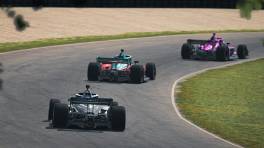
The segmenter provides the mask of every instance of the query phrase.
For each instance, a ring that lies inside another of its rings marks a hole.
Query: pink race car
[[[226,61],[237,58],[241,59],[245,59],[248,55],[248,50],[246,45],[238,45],[237,49],[229,43],[224,42],[223,38],[218,37],[217,38],[215,33],[213,33],[212,37],[208,40],[200,40],[188,39],[187,42],[182,45],[181,51],[181,55],[183,59],[196,59],[207,60]]]

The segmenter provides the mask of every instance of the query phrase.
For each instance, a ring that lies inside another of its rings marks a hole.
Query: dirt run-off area
[[[235,9],[176,9],[162,9],[150,8],[146,9],[136,8],[43,8],[35,12],[32,8],[12,8],[18,14],[22,14],[26,20],[30,22],[30,27],[22,32],[16,31],[12,19],[8,18],[4,12],[0,9],[0,42],[7,42],[28,41],[47,38],[56,38],[77,36],[100,35],[120,34],[130,32],[146,32],[169,31],[189,31],[212,30],[225,30],[230,29],[234,30],[247,29],[264,29],[264,10],[258,11],[254,11],[250,20],[240,18],[239,10]]]

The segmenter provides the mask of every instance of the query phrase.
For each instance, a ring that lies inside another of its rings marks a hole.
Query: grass
[[[223,69],[211,70],[193,77],[180,84],[180,91],[177,95],[176,102],[181,112],[185,117],[201,127],[226,139],[228,139],[243,146],[251,148],[257,148],[264,147],[264,59],[255,61],[228,67]]]
[[[32,41],[20,42],[14,42],[0,43],[0,53],[5,52],[17,50],[27,49],[32,48],[50,46],[55,45],[59,45],[77,43],[87,42],[100,41],[112,40],[123,39],[131,38],[148,37],[159,36],[168,35],[189,34],[203,33],[220,32],[264,32],[264,30],[248,30],[244,29],[246,30],[221,30],[215,31],[217,30],[205,31],[174,31],[154,32],[142,32],[128,33],[115,35],[111,35],[91,36],[69,37],[65,38],[59,38],[45,39]]]

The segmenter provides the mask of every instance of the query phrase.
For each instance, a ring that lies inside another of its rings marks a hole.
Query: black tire
[[[61,103],[57,103],[54,105],[53,118],[52,123],[54,127],[62,128],[66,126],[68,117],[68,105],[66,104]]]
[[[49,106],[48,119],[48,120],[52,120],[53,118],[53,112],[55,103],[60,103],[60,100],[58,99],[50,99]]]
[[[126,122],[126,112],[125,107],[121,106],[113,106],[108,110],[110,110],[109,115],[112,127],[112,130],[117,131],[123,131],[125,130]]]
[[[146,76],[150,78],[151,80],[155,80],[156,74],[156,67],[154,63],[147,63],[146,66]]]
[[[89,81],[97,81],[100,74],[100,64],[95,62],[91,62],[93,63],[89,63],[87,72],[87,76]]]
[[[112,106],[118,106],[118,102],[114,101],[113,101],[111,105]]]
[[[192,54],[193,46],[192,45],[188,43],[184,43],[181,48],[181,53],[182,59],[190,59]]]
[[[243,45],[238,45],[237,50],[237,54],[239,59],[245,59],[246,57],[247,55],[248,57],[248,51],[247,46],[242,44]]]
[[[229,60],[229,50],[227,46],[221,45],[223,46],[219,46],[216,50],[216,54],[215,52],[216,57],[216,61],[224,61]]]
[[[144,67],[141,65],[132,65],[130,71],[130,78],[133,83],[140,83],[144,82]]]

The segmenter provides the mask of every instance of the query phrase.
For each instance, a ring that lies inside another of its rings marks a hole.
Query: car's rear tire
[[[68,117],[68,105],[63,103],[57,103],[54,105],[53,118],[52,123],[54,127],[61,128],[65,127],[67,123]]]
[[[182,59],[190,59],[192,54],[193,46],[192,45],[188,43],[184,43],[181,48],[181,53]]]
[[[118,106],[118,102],[114,101],[111,103],[111,106]]]
[[[112,130],[117,131],[124,131],[126,126],[126,112],[125,107],[121,106],[113,106],[110,108],[110,112],[109,114],[112,127]]]
[[[238,58],[241,59],[245,59],[246,57],[247,55],[248,57],[248,51],[247,46],[242,44],[243,45],[238,45],[237,52]]]
[[[87,72],[87,76],[89,81],[97,81],[100,74],[100,64],[95,62],[91,62],[93,63],[89,63]]]
[[[144,82],[144,67],[141,65],[133,65],[132,67],[131,65],[130,74],[130,78],[133,83],[140,83]]]
[[[156,67],[154,63],[147,63],[146,66],[146,76],[150,78],[151,80],[155,80],[156,74]]]
[[[53,118],[53,114],[54,106],[56,103],[60,103],[60,100],[58,99],[50,99],[49,104],[49,109],[48,116],[48,120],[52,120]]]
[[[216,54],[215,52],[216,56],[216,60],[219,61],[224,61],[229,60],[229,50],[227,46],[219,46],[216,50]]]

